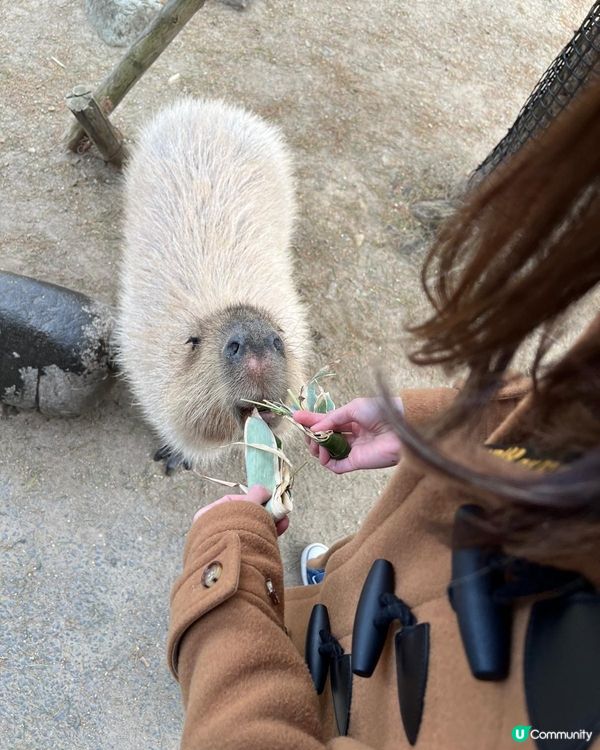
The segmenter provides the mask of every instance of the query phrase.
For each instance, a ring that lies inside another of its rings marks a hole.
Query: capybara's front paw
[[[154,461],[160,461],[164,462],[164,471],[167,476],[172,475],[180,466],[189,471],[192,467],[191,462],[187,459],[179,452],[175,451],[167,445],[164,445],[156,451],[153,457]]]

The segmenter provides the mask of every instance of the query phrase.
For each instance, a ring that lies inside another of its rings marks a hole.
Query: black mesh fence
[[[473,174],[472,181],[476,182],[489,173],[508,156],[516,152],[524,143],[543,129],[565,108],[579,89],[600,71],[600,0],[596,1],[571,40],[554,60],[537,84],[519,113],[514,123],[505,136],[476,170]]]

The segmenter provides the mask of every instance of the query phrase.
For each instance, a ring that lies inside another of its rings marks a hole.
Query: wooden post
[[[93,94],[101,109],[107,115],[112,112],[132,87],[160,55],[190,19],[204,4],[206,0],[168,0],[162,9],[129,49],[123,58]],[[78,122],[68,132],[66,142],[69,149],[76,151],[86,132]]]
[[[118,132],[110,122],[108,118],[100,108],[88,87],[79,85],[74,87],[72,93],[66,97],[67,105],[82,127],[85,132],[98,149],[104,161],[112,163],[120,167],[127,156],[126,149]]]

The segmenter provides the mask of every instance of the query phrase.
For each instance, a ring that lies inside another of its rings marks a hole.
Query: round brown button
[[[203,571],[201,580],[203,585],[208,588],[213,586],[219,579],[222,572],[223,568],[220,562],[212,562]]]

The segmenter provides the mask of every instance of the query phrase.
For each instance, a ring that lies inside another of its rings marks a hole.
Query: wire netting
[[[472,180],[477,181],[489,173],[508,156],[516,152],[523,144],[542,130],[568,105],[578,90],[600,71],[600,0],[597,0],[572,38],[550,65],[536,85],[506,135],[473,173]]]

